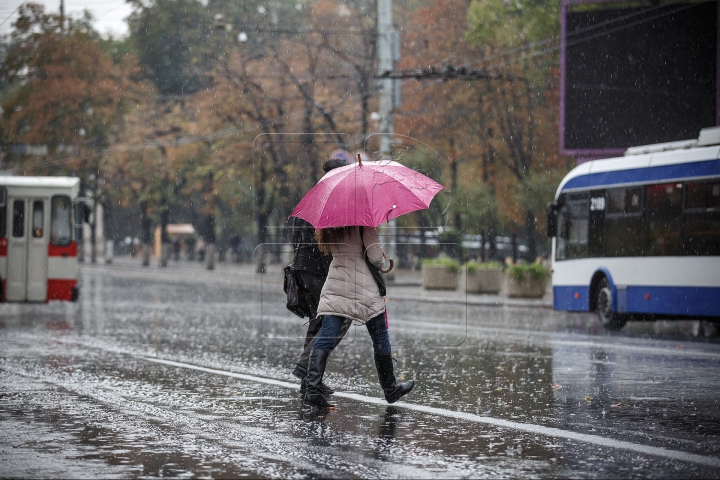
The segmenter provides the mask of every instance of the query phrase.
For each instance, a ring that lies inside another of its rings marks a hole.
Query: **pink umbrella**
[[[294,209],[290,216],[302,218],[310,223],[317,229],[346,226],[363,226],[376,227],[382,223],[410,212],[428,208],[431,201],[443,186],[422,174],[393,161],[383,160],[370,162],[360,162],[331,170],[310,190]]]

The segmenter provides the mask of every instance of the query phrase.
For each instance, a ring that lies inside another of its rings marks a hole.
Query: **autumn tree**
[[[94,202],[98,200],[102,178],[101,163],[104,152],[122,128],[122,117],[131,83],[131,66],[123,64],[116,65],[100,46],[97,33],[90,26],[91,17],[87,15],[79,20],[64,20],[58,15],[45,13],[43,5],[27,4],[20,7],[0,73],[4,81],[16,87],[2,104],[3,112],[0,127],[4,144],[41,145],[47,148],[48,155],[39,161],[30,161],[21,156],[6,156],[6,160],[15,161],[23,172],[48,174],[73,173],[81,177],[84,187],[92,189]],[[95,235],[94,221],[91,236]],[[95,253],[93,242],[93,261]]]
[[[28,4],[20,8],[8,52],[0,68],[0,73],[7,82],[15,83],[19,86],[3,105],[2,128],[3,141],[7,143],[46,145],[51,154],[72,146],[79,148],[90,147],[97,149],[108,145],[111,136],[118,131],[118,121],[122,112],[122,90],[124,83],[120,70],[116,68],[97,42],[97,37],[90,27],[88,17],[77,22],[68,21],[63,33],[60,28],[60,17],[53,14],[45,14],[42,5]]]
[[[479,46],[483,56],[475,64],[497,73],[503,80],[487,84],[479,103],[483,127],[487,132],[487,141],[494,151],[498,160],[512,176],[504,189],[506,212],[515,225],[522,225],[528,242],[529,255],[532,259],[537,253],[537,225],[543,218],[540,202],[551,200],[553,187],[558,177],[557,170],[565,168],[558,156],[556,128],[557,123],[556,80],[553,69],[556,49],[552,48],[558,36],[559,3],[540,0],[520,3],[510,3],[499,0],[472,0],[468,12],[468,40]]]
[[[209,3],[202,15],[196,15],[199,3],[186,0],[188,8],[162,13],[173,5],[161,0],[137,8],[131,21],[132,39],[151,79],[167,94],[159,97],[136,122],[134,142],[155,143],[166,146],[167,164],[174,164],[168,185],[181,185],[173,203],[187,206],[182,211],[193,216],[199,209],[202,219],[190,218],[196,224],[212,226],[217,208],[224,212],[219,228],[247,228],[248,208],[238,209],[236,198],[246,201],[248,190],[254,195],[254,213],[259,244],[267,242],[268,226],[282,224],[301,191],[308,189],[320,176],[318,157],[322,155],[314,140],[316,132],[337,132],[347,128],[345,109],[337,89],[327,88],[326,65],[332,61],[319,33],[303,30],[305,14],[298,2],[246,2],[242,4]],[[174,68],[196,72],[194,87],[169,86],[168,70],[158,77],[154,65],[165,62],[175,63]],[[163,60],[155,54],[166,35],[170,38],[182,38],[178,45],[186,50],[186,57]],[[177,138],[196,139],[194,144],[172,145]],[[300,133],[294,141],[280,140],[289,133]],[[246,29],[245,42],[237,42],[238,34]],[[342,136],[332,134],[334,143],[345,142]],[[257,144],[252,141],[259,134],[265,134],[264,140]],[[151,33],[143,31],[143,25],[154,23]],[[201,233],[209,238],[213,233],[203,228]],[[191,198],[201,198],[199,207]],[[218,189],[218,184],[230,187]],[[149,195],[151,211],[153,201]]]
[[[442,152],[444,165],[442,181],[453,197],[450,225],[457,231],[476,233],[494,239],[499,223],[498,213],[494,193],[497,173],[494,164],[495,158],[490,146],[482,138],[482,130],[477,121],[478,102],[484,92],[484,82],[476,80],[451,80],[442,82],[422,78],[405,81],[402,92],[403,104],[398,111],[396,131],[431,143]],[[464,38],[467,27],[466,15],[468,2],[463,0],[445,2],[435,2],[417,11],[404,26],[403,53],[399,69],[415,69],[430,66],[441,68],[447,65],[466,66],[478,56],[478,50]]]
[[[363,117],[361,96],[346,86],[353,80],[338,77],[347,71],[347,45],[337,40],[336,25],[323,24],[325,19],[350,8],[341,3],[322,1],[313,4],[307,17],[297,11],[294,18],[308,18],[302,29],[287,28],[284,24],[275,28],[268,26],[249,33],[246,44],[228,43],[222,54],[217,57],[214,78],[214,92],[220,92],[221,101],[214,101],[212,109],[217,115],[260,135],[246,152],[245,165],[252,168],[258,243],[263,244],[279,232],[268,227],[283,225],[293,206],[322,175],[320,167],[330,151],[339,146],[347,147],[351,141],[344,132],[357,131],[358,117]],[[219,155],[225,155],[223,146],[217,150]],[[366,65],[365,79],[371,75]],[[276,12],[277,18],[282,21],[281,12]]]
[[[140,62],[146,68],[145,72],[163,95],[178,95],[195,91],[210,83],[207,76],[209,47],[206,41],[212,32],[212,23],[208,11],[198,0],[155,0],[149,4],[136,0],[130,2],[136,8],[128,21],[132,36],[132,42]]]

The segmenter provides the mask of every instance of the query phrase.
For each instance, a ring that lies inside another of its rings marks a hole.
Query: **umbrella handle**
[[[380,269],[380,272],[383,273],[387,273],[391,271],[393,269],[394,263],[393,259],[388,259],[390,264],[388,268],[386,269]]]

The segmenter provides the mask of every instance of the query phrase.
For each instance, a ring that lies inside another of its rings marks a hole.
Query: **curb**
[[[552,309],[552,302],[540,300],[514,300],[510,299],[504,300],[465,298],[467,299],[455,298],[420,296],[404,295],[394,295],[390,294],[387,298],[392,301],[396,300],[421,302],[426,303],[444,303],[463,304],[476,306],[497,307],[512,307],[535,308]]]
[[[123,278],[131,278],[151,280],[163,282],[190,284],[200,281],[206,281],[240,289],[245,291],[253,289],[258,275],[229,270],[212,272],[194,268],[186,269],[129,268],[129,262],[121,262],[127,265],[82,264],[79,269],[81,273],[108,275]],[[403,301],[427,303],[466,305],[489,307],[504,307],[552,309],[552,299],[531,299],[525,300],[513,299],[503,296],[481,297],[469,296],[465,297],[457,296],[426,296],[421,283],[412,281],[400,281],[387,283],[388,288],[394,287],[419,289],[417,294],[405,292],[393,294],[391,290],[386,298],[390,301]],[[282,286],[281,277],[267,277],[263,276],[264,284],[278,287]]]

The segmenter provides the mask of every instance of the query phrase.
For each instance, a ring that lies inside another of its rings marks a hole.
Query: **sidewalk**
[[[263,287],[269,287],[278,293],[282,292],[283,271],[284,265],[276,264],[268,265],[266,273],[256,275],[253,264],[215,263],[215,270],[206,270],[203,263],[195,261],[171,261],[167,268],[160,268],[153,258],[149,267],[141,267],[140,258],[116,257],[112,264],[97,263],[99,264],[80,263],[80,273],[96,273],[128,278],[154,279],[159,281],[185,283],[215,283],[233,287],[243,290],[251,290],[258,282],[262,282]],[[420,271],[402,270],[395,271],[395,280],[387,282],[388,300],[396,300],[438,303],[455,303],[472,305],[501,307],[506,306],[532,308],[552,308],[552,296],[550,288],[542,299],[530,299],[508,298],[503,288],[499,295],[475,294],[465,294],[463,287],[465,280],[461,274],[458,289],[453,291],[437,290],[423,290]]]

